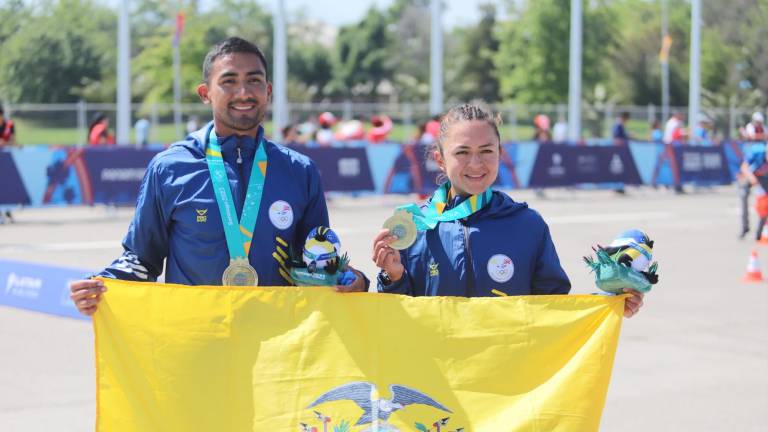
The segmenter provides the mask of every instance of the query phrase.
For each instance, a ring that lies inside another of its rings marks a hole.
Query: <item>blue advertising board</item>
[[[609,183],[642,184],[640,177],[631,154],[627,146],[584,146],[540,145],[529,183],[530,187],[570,186],[578,184],[591,183]]]
[[[82,279],[92,272],[84,270],[6,260],[0,260],[0,305],[36,311],[59,316],[82,319],[89,319],[78,312],[69,296],[69,282]]]

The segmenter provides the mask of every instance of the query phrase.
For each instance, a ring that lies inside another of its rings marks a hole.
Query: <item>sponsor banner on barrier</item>
[[[395,160],[390,170],[384,183],[384,193],[412,193],[429,194],[434,191],[440,171],[435,161],[431,158],[426,158],[427,146],[423,145],[412,145],[402,145],[400,154]]]
[[[6,260],[0,260],[0,305],[36,311],[54,315],[83,319],[89,319],[77,311],[69,296],[69,282],[82,279],[91,272],[84,270]]]
[[[0,187],[0,204],[21,204],[28,205],[32,203],[19,173],[16,168],[14,161],[10,152],[0,151],[0,172],[2,176],[2,187]]]
[[[588,183],[610,183],[641,184],[641,180],[628,146],[582,146],[540,145],[529,184],[530,187],[542,187],[565,186]]]
[[[375,189],[367,155],[364,147],[354,148],[319,148],[293,147],[294,150],[307,156],[315,163],[320,172],[324,189],[330,191],[350,192],[355,191],[374,191]]]
[[[707,147],[703,146],[679,146],[674,148],[674,154],[679,173],[681,183],[708,184],[727,184],[731,182],[731,176],[726,157],[722,146]]]
[[[150,161],[156,155],[157,151],[146,149],[121,149],[94,148],[84,153],[83,157],[88,174],[88,179],[92,189],[94,203],[124,204],[135,203],[143,176]]]
[[[671,185],[684,183],[717,184],[732,182],[743,156],[751,147],[750,143],[727,142],[720,146],[667,146],[655,143],[634,142],[627,146],[583,146],[543,145],[533,142],[504,143],[496,186],[507,189],[531,187],[540,188],[577,185],[582,183]],[[0,170],[3,174],[4,185],[0,192],[0,205],[92,204],[97,203],[132,204],[138,195],[138,190],[149,161],[160,149],[156,148],[140,149],[128,147],[106,148],[56,148],[32,147],[0,152]],[[310,157],[320,170],[325,191],[430,194],[436,187],[440,171],[434,160],[426,156],[427,145],[414,145],[381,144],[373,146],[319,148],[295,147],[297,151]]]

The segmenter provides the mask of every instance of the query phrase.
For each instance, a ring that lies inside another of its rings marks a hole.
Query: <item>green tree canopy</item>
[[[55,1],[49,0],[28,9],[24,20],[16,20],[16,30],[3,41],[0,59],[0,87],[3,97],[9,102],[74,102],[87,95],[97,101],[114,101],[116,16],[113,11],[90,0],[67,0]],[[19,2],[10,2],[10,10],[18,12]]]

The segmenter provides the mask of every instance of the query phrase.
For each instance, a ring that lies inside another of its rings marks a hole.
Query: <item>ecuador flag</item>
[[[339,294],[328,288],[275,287],[271,288],[197,287],[105,280],[108,289],[94,317],[97,373],[97,431],[311,431],[321,432],[404,431],[596,431],[599,427],[622,319],[624,297],[578,295],[483,298],[428,297],[414,298],[396,295],[368,293]]]

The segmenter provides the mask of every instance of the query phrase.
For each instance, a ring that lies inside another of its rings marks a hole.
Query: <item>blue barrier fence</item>
[[[569,186],[584,184],[613,185],[619,184],[640,185],[726,184],[732,182],[743,157],[744,144],[731,141],[715,147],[693,146],[675,146],[634,141],[627,146],[597,145],[584,146],[543,145],[533,142],[504,143],[497,186],[510,189],[534,187],[539,188]],[[0,151],[0,172],[4,184],[0,191],[0,205],[22,204],[27,206],[109,203],[119,204],[134,203],[147,163],[163,148],[62,148],[33,147]],[[429,193],[433,191],[439,171],[435,163],[426,157],[426,147],[417,145],[381,144],[367,146],[358,144],[348,147],[318,148],[295,148],[313,159],[321,172],[325,189],[329,191],[391,193]]]
[[[80,314],[69,297],[69,282],[79,280],[92,273],[88,271],[61,267],[6,260],[0,260],[0,305],[36,311],[59,316],[82,319],[89,318]]]

